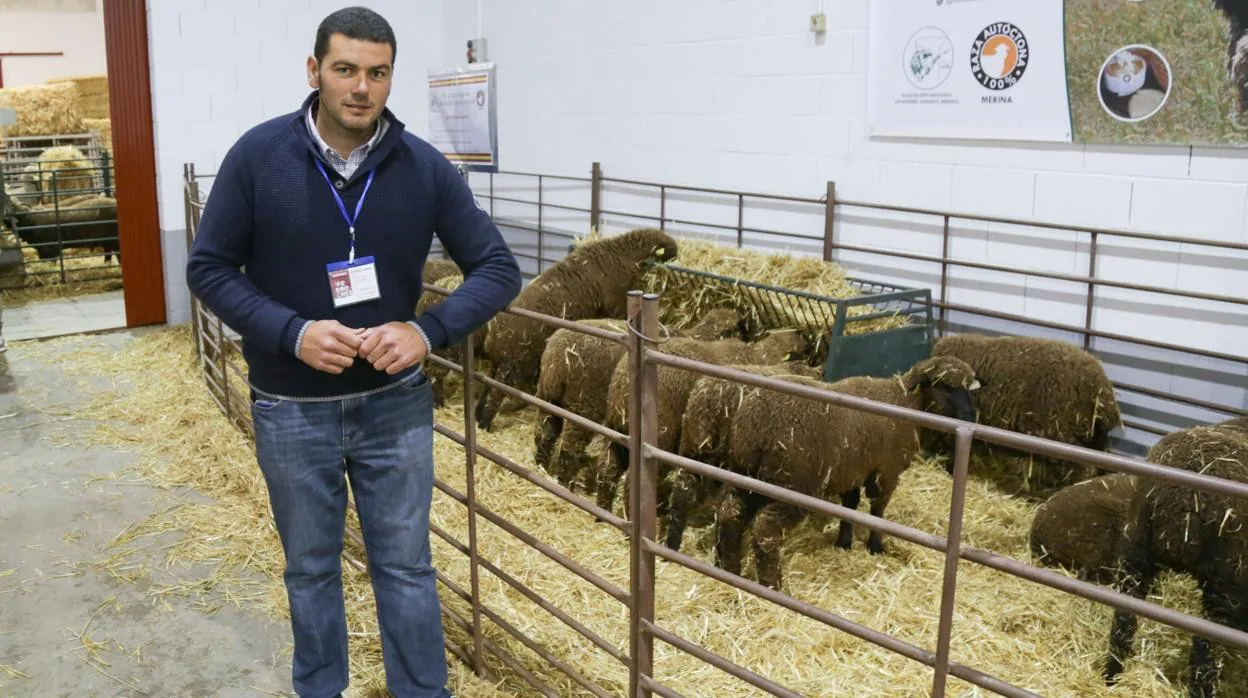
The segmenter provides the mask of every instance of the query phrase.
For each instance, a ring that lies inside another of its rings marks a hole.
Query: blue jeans
[[[439,602],[429,540],[429,516],[433,483],[433,413],[431,383],[419,369],[394,388],[362,397],[322,402],[257,399],[252,404],[258,462],[267,483],[272,510],[286,559],[285,579],[294,641],[293,688],[302,698],[331,698],[347,688],[349,680],[348,645],[341,563],[349,478],[358,510],[377,610],[388,689],[398,698],[448,697],[448,677]]]

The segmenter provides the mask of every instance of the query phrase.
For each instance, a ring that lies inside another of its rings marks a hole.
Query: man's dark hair
[[[392,64],[397,53],[397,42],[391,26],[380,14],[361,6],[352,6],[335,11],[323,19],[317,30],[314,48],[314,57],[320,63],[328,52],[330,37],[334,34],[341,34],[353,39],[389,44],[392,50]]]

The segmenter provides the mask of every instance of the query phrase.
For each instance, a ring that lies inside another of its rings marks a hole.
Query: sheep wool
[[[537,390],[537,397],[599,423],[604,419],[607,402],[606,389],[617,365],[627,352],[625,344],[568,329],[558,329],[545,347]],[[594,434],[553,415],[542,413],[535,436],[535,458],[538,465],[551,471],[564,486],[570,487],[589,463],[587,449]],[[741,317],[734,309],[718,308],[706,313],[698,324],[691,328],[674,330],[676,336],[708,341],[738,336],[741,331]],[[626,321],[613,319],[578,321],[615,332],[624,332],[627,328]],[[585,483],[587,491],[595,489],[597,481]]]
[[[872,514],[881,517],[893,492],[918,450],[920,429],[915,424],[777,391],[751,388],[734,417],[729,452],[729,470],[825,500],[839,495],[846,506],[856,506],[859,488],[867,488]],[[898,378],[851,377],[828,385],[816,380],[796,377],[791,381],[876,401],[967,420],[972,415],[972,392],[980,387],[969,365],[953,357],[935,357],[920,362]],[[779,549],[785,531],[805,517],[802,509],[725,487],[717,517],[717,554],[721,567],[740,574],[742,536],[753,518],[756,572],[760,583],[778,589],[781,584]],[[875,555],[883,552],[881,533],[872,530],[868,538],[868,549]],[[838,540],[840,547],[849,547],[853,527],[843,519]]]
[[[1113,386],[1099,360],[1092,354],[1066,342],[1042,338],[965,334],[943,337],[936,342],[932,356],[955,356],[970,365],[983,385],[977,394],[978,423],[1099,450],[1109,450],[1109,432],[1121,425],[1121,417]],[[975,443],[976,465],[984,467],[976,475],[984,475],[1009,492],[1044,497],[1067,485],[1102,474],[1094,467],[1037,456],[979,442]],[[937,453],[952,454],[952,441],[939,436],[924,444]]]
[[[56,203],[61,197],[79,195],[84,191],[94,188],[94,167],[78,147],[71,145],[62,145],[48,148],[42,151],[38,159],[39,171],[39,186],[43,193],[43,200],[44,205]]]
[[[1167,569],[1192,575],[1202,590],[1203,613],[1209,620],[1248,632],[1248,606],[1242,602],[1248,595],[1248,537],[1242,500],[1149,479],[1141,482],[1130,502],[1117,553],[1122,569],[1115,585],[1123,592],[1142,599],[1150,592],[1160,570]],[[1149,462],[1248,484],[1248,434],[1231,424],[1192,427],[1169,433],[1149,449]],[[1188,689],[1191,696],[1214,696],[1219,678],[1223,648],[1197,635],[1192,641],[1189,661],[1192,679]],[[1138,618],[1131,612],[1115,611],[1104,678],[1112,682],[1130,656]]]
[[[1085,581],[1104,584],[1112,580],[1116,564],[1115,550],[1131,499],[1136,490],[1136,477],[1115,473],[1076,483],[1061,490],[1047,500],[1036,510],[1029,535],[1030,550],[1038,563],[1064,568],[1073,572]]]
[[[625,318],[628,291],[640,288],[644,261],[665,261],[674,257],[678,250],[675,239],[658,229],[640,229],[580,244],[565,257],[532,280],[509,307],[529,310],[569,320],[597,318]],[[532,393],[538,380],[545,343],[557,328],[541,321],[501,312],[493,321],[484,346],[484,354],[492,361],[492,378],[522,391]],[[501,392],[484,389],[477,407],[476,417],[479,428],[489,431],[503,398]]]
[[[803,334],[795,331],[776,331],[753,343],[730,339],[708,342],[687,338],[675,338],[660,345],[660,351],[674,355],[716,365],[739,364],[775,364],[807,357],[811,348]],[[664,450],[675,453],[679,445],[681,423],[690,393],[700,374],[661,365],[658,369],[658,423],[657,446]],[[627,448],[611,443],[598,461],[597,501],[602,508],[610,510],[615,498],[618,484],[628,466]],[[607,393],[606,426],[625,433],[629,428],[628,402],[630,391],[630,374],[627,360],[623,359],[615,367]],[[666,511],[666,466],[661,466],[659,500],[663,516]]]

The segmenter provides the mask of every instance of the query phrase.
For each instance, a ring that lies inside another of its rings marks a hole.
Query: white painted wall
[[[64,52],[58,57],[3,58],[3,78],[5,88],[45,83],[48,79],[85,75],[104,75],[107,71],[102,0],[64,5],[62,11],[47,11],[54,5],[36,0],[17,2],[11,0],[0,7],[0,52]],[[94,11],[81,11],[81,7],[94,6]]]
[[[833,179],[840,199],[1248,242],[1248,160],[1242,151],[1178,147],[1114,147],[869,141],[865,134],[868,0],[706,0],[588,3],[577,0],[484,0],[480,19],[474,2],[446,3],[444,62],[463,63],[464,42],[482,30],[499,69],[500,159],[504,170],[587,176],[592,161],[600,161],[607,176],[818,197]],[[1248,308],[1103,288],[1094,328],[1239,355],[1248,344]],[[1098,267],[1103,278],[1240,296],[1248,286],[1248,255],[1105,237],[1098,250]],[[953,220],[952,252],[964,259],[1085,276],[1088,265],[1088,234]],[[955,267],[949,300],[1070,324],[1084,323],[1084,285]],[[1248,378],[1242,365],[1175,366],[1173,356],[1102,342],[1096,348],[1117,355],[1110,369],[1118,379],[1207,400],[1248,406]],[[940,218],[892,215],[846,207],[839,210],[836,238],[843,243],[937,255],[941,252]],[[837,258],[859,276],[938,288],[940,265],[842,251]],[[822,207],[763,207],[747,202],[745,225],[822,236]],[[736,201],[732,197],[688,196],[668,203],[667,216],[736,226]],[[604,208],[656,216],[660,206],[652,191],[611,184],[603,195]],[[533,178],[496,175],[496,195],[535,200]],[[545,188],[544,201],[588,207],[588,187],[568,184]],[[584,233],[587,215],[546,209],[542,227]],[[535,222],[534,206],[498,202],[495,215]],[[828,34],[819,40],[806,29],[809,15],[822,4],[828,15]],[[653,224],[644,219],[607,216],[607,231]],[[517,251],[533,252],[533,235],[515,233]],[[1141,418],[1149,416],[1144,398],[1125,396]],[[560,257],[567,243],[546,242],[545,255]],[[747,235],[746,243],[777,245],[776,239]],[[488,180],[475,174],[474,187],[484,195]],[[818,254],[820,244],[811,241],[800,250]],[[1191,420],[1221,418],[1193,412]],[[668,222],[675,231],[698,228]]]
[[[225,153],[242,133],[259,122],[296,110],[310,90],[307,83],[305,61],[312,52],[317,25],[328,14],[350,3],[312,0],[148,0],[149,33],[159,197],[169,323],[184,323],[189,317],[189,297],[184,278],[186,256],[182,164],[194,163],[199,173],[214,173]],[[426,132],[426,71],[442,60],[442,0],[379,0],[368,5],[386,17],[395,31],[398,46],[392,94],[388,105],[410,130],[421,136]]]

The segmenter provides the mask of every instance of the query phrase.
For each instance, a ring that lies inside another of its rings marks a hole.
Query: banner
[[[445,70],[431,71],[428,75],[429,99],[429,142],[453,163],[474,171],[496,172],[498,168],[498,151],[495,97],[496,92],[495,65],[490,62]]]
[[[1015,0],[892,0],[871,3],[868,81],[868,125],[871,136],[1093,143],[1236,146],[1248,144],[1248,34],[1248,4],[1224,0],[1075,0],[1022,3]]]

